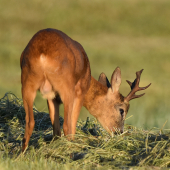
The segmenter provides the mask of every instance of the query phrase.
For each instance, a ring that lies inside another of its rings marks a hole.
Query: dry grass
[[[35,122],[36,122],[33,134],[30,140],[29,146],[24,156],[21,152],[21,141],[24,134],[24,130],[25,122],[24,118],[25,114],[22,103],[22,100],[17,98],[13,93],[6,93],[4,97],[0,99],[0,154],[1,160],[0,167],[11,170],[16,169],[20,170],[21,169],[45,169],[49,170],[57,168],[66,169],[78,169],[82,168],[86,169],[105,168],[109,169],[120,168],[118,169],[130,168],[134,169],[142,167],[153,169],[163,167],[170,167],[170,130],[166,131],[163,129],[156,129],[154,128],[146,131],[129,125],[125,125],[125,132],[126,133],[110,137],[107,133],[96,120],[87,118],[87,121],[78,121],[77,126],[77,132],[75,136],[75,140],[71,142],[67,140],[64,136],[55,141],[52,140],[52,129],[49,116],[47,113],[39,112],[34,108]],[[60,117],[61,128],[63,123],[63,118]]]

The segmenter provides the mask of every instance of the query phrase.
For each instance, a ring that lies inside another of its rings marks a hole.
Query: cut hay
[[[13,165],[18,168],[22,165],[22,169],[25,165],[32,166],[36,169],[44,168],[48,164],[48,169],[58,168],[68,169],[95,168],[103,168],[112,169],[117,168],[121,169],[143,167],[152,169],[162,167],[170,167],[170,131],[161,129],[154,128],[150,130],[139,129],[129,125],[125,125],[125,132],[126,133],[110,137],[108,134],[95,119],[87,119],[87,121],[78,121],[77,126],[77,130],[74,141],[68,141],[66,137],[62,136],[57,140],[52,140],[52,128],[49,116],[46,112],[39,112],[34,106],[35,127],[29,143],[29,146],[25,154],[21,154],[21,142],[24,135],[25,127],[25,113],[22,100],[18,98],[12,93],[6,93],[4,97],[0,99],[0,153],[2,165],[3,163],[8,162],[9,166],[11,165],[11,160]],[[63,118],[60,117],[61,130],[62,130]]]

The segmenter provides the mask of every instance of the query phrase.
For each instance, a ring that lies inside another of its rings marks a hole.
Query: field
[[[100,73],[103,72],[110,78],[114,70],[118,65],[121,69],[122,75],[122,81],[120,92],[125,96],[129,93],[130,89],[125,80],[133,81],[135,78],[135,72],[144,69],[141,78],[140,86],[145,86],[150,83],[153,83],[145,92],[145,96],[138,99],[132,100],[126,123],[127,134],[125,136],[109,137],[87,110],[83,108],[82,109],[77,127],[77,141],[70,143],[63,137],[57,141],[50,143],[48,139],[46,142],[44,138],[48,132],[51,136],[51,125],[45,116],[44,127],[40,129],[36,127],[34,136],[31,140],[29,149],[25,156],[18,157],[20,151],[19,147],[24,130],[24,112],[22,106],[15,112],[13,112],[13,106],[5,112],[9,117],[2,114],[3,105],[1,105],[0,116],[1,149],[0,154],[2,158],[0,169],[19,169],[18,167],[28,168],[29,166],[35,169],[45,168],[54,169],[60,166],[64,169],[77,169],[81,166],[85,168],[108,166],[113,168],[120,167],[145,167],[149,166],[164,167],[168,166],[169,155],[170,109],[169,101],[170,89],[170,29],[170,1],[166,0],[126,0],[118,1],[100,0],[88,1],[82,0],[78,1],[74,0],[57,1],[53,0],[45,1],[35,0],[23,1],[19,0],[13,1],[0,0],[0,97],[2,102],[4,94],[10,91],[18,97],[16,98],[21,98],[20,67],[20,55],[31,38],[38,30],[46,28],[55,28],[61,30],[74,39],[82,44],[90,60],[92,74],[97,80]],[[99,128],[99,133],[101,137],[96,138],[92,135],[86,134],[81,130],[87,119],[90,116],[90,128],[95,129],[93,124]],[[44,101],[38,92],[35,102],[35,109],[44,115],[48,112],[45,99]],[[85,158],[75,161],[69,157],[72,152],[81,153],[85,153]],[[71,148],[66,156],[62,151],[67,148]],[[116,143],[113,147],[109,148],[110,142]],[[63,107],[61,107],[61,116],[63,116]],[[52,153],[53,147],[56,147],[55,153]],[[37,121],[42,118],[37,117]],[[149,136],[153,136],[150,141]],[[159,134],[163,133],[163,137]],[[159,140],[155,137],[158,136]]]
[[[138,168],[153,169],[158,169],[161,167],[170,167],[170,133],[164,130],[163,127],[160,129],[153,128],[152,130],[147,130],[141,129],[128,125],[125,126],[125,132],[122,134],[110,136],[107,133],[96,120],[87,118],[86,122],[79,120],[77,124],[77,131],[74,141],[69,141],[63,136],[57,140],[52,140],[52,129],[50,119],[47,113],[39,112],[34,107],[34,112],[36,123],[30,142],[30,144],[25,154],[22,154],[20,145],[24,134],[25,123],[24,114],[24,110],[22,100],[17,98],[14,94],[8,93],[0,100],[0,124],[1,128],[0,137],[0,169],[6,170],[7,169],[13,170],[18,169],[40,170],[41,169],[51,170],[56,169],[97,169],[95,168],[104,169],[125,169],[129,168],[134,169]],[[60,116],[60,124],[62,128],[63,118]]]

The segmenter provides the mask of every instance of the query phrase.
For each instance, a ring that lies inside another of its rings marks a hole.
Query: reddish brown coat
[[[40,31],[34,35],[22,53],[20,61],[21,71],[22,94],[24,106],[26,114],[26,121],[25,134],[23,140],[22,152],[27,146],[35,124],[33,112],[33,103],[38,89],[47,100],[51,120],[53,127],[53,135],[61,136],[59,120],[59,106],[63,101],[64,107],[64,123],[63,125],[64,135],[68,135],[72,134],[71,138],[73,139],[76,131],[76,125],[80,110],[83,105],[87,108],[92,115],[96,117],[105,129],[110,133],[112,133],[118,130],[123,132],[124,121],[129,108],[129,100],[136,98],[135,91],[142,90],[137,87],[139,83],[133,83],[133,87],[135,84],[135,90],[132,89],[131,93],[125,98],[119,93],[119,89],[121,82],[121,74],[119,66],[116,68],[112,75],[111,82],[111,86],[104,73],[101,74],[98,81],[92,77],[88,58],[82,46],[77,42],[73,40],[61,31],[53,29],[46,29]],[[137,79],[140,79],[140,75]]]

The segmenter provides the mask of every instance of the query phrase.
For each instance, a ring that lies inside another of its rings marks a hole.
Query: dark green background
[[[133,115],[125,122],[138,127],[149,128],[156,127],[161,128],[167,119],[166,128],[170,128],[169,124],[170,120],[170,107],[169,103],[170,91],[170,0],[122,0],[118,1],[102,0],[86,1],[88,0],[66,0],[62,1],[50,0],[46,1],[36,0],[22,1],[24,0],[1,0],[0,3],[0,99],[6,92],[11,91],[19,97],[21,97],[20,70],[20,55],[31,38],[38,30],[46,28],[53,28],[60,29],[68,35],[82,44],[86,51],[91,64],[92,75],[97,79],[100,73],[103,72],[110,78],[112,73],[117,66],[121,67],[122,75],[122,83],[120,91],[123,95],[127,95],[130,90],[129,86],[125,80],[133,81],[135,77],[135,72],[143,68],[144,70],[141,79],[140,86],[145,86],[151,82],[152,84],[150,88],[146,90],[145,96],[131,101],[131,106],[127,117]],[[41,111],[47,111],[46,102],[38,93],[35,103],[36,107]],[[87,110],[83,109],[79,118],[85,119],[89,115]],[[64,110],[61,107],[61,112]]]

